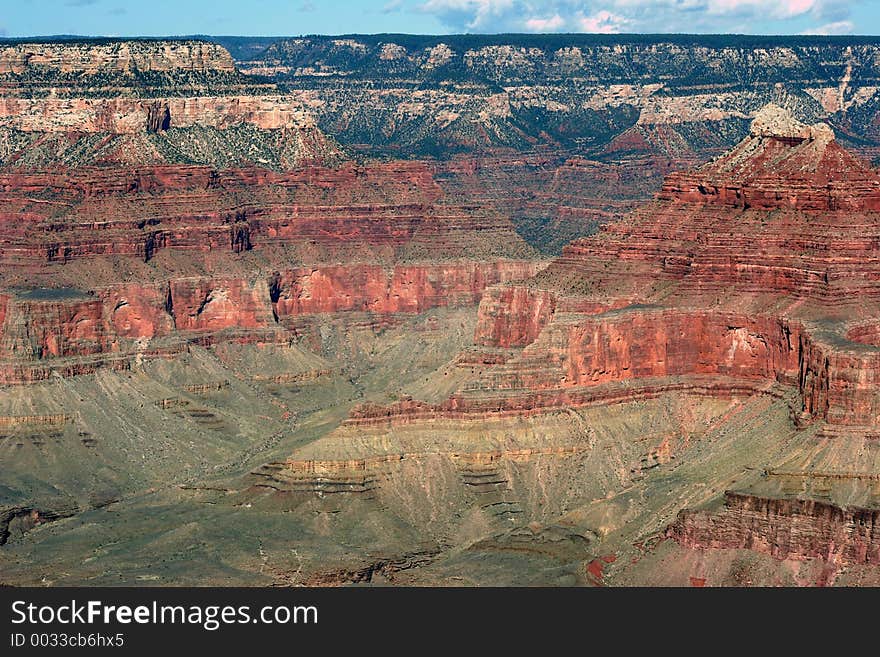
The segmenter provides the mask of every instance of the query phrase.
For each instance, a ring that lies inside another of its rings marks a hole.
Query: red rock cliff
[[[719,513],[710,513],[703,511],[683,511],[668,531],[669,536],[687,547],[698,548],[752,549],[782,559],[818,558],[841,565],[852,564],[880,565],[880,510],[863,508],[845,508],[829,503],[813,500],[764,498],[750,495],[728,492],[725,498],[725,509]]]

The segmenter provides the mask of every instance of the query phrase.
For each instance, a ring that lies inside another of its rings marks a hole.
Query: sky
[[[517,32],[662,33],[823,34],[880,35],[880,0],[331,0],[22,0],[0,0],[0,36],[10,37],[67,34],[98,36],[163,36],[196,34],[266,36],[291,36],[307,34],[390,33],[440,34]]]

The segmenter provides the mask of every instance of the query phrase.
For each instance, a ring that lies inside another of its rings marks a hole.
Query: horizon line
[[[366,33],[353,32],[349,33],[314,33],[265,35],[257,34],[210,34],[206,33],[138,35],[90,34],[0,35],[0,41],[51,39],[166,40],[171,39],[216,38],[285,39],[322,37],[326,38],[353,37],[381,37],[386,36],[409,37],[474,37],[524,37],[533,38],[574,37],[591,37],[611,40],[622,37],[687,37],[696,38],[719,37],[797,38],[814,38],[836,40],[843,40],[853,38],[880,38],[880,34],[845,34],[789,33],[785,34],[771,33],[742,33],[638,32],[601,33],[585,32],[491,32],[436,33],[380,32]]]

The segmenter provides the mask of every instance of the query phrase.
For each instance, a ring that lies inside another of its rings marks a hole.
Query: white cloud
[[[524,23],[526,31],[533,32],[552,32],[557,31],[565,26],[566,22],[558,13],[548,18],[540,18],[536,17],[528,18]]]
[[[844,20],[825,24],[813,29],[809,29],[801,33],[803,34],[822,35],[840,35],[851,34],[854,29],[854,23],[848,20]]]
[[[401,9],[403,4],[403,0],[390,0],[386,2],[382,8],[382,13],[386,14],[395,12]]]
[[[605,10],[601,10],[590,16],[579,16],[577,20],[577,24],[580,29],[577,31],[592,33],[616,33],[621,31],[630,21],[624,17]]]
[[[513,0],[428,0],[423,6],[424,10],[430,13],[438,13],[441,17],[445,15],[451,18],[471,17],[465,23],[465,27],[470,30],[484,30],[494,21],[503,20],[505,16],[518,10],[517,3]]]
[[[815,0],[708,0],[707,12],[711,14],[729,14],[763,12],[767,16],[784,19],[802,15],[816,8],[819,3]]]
[[[525,21],[526,31],[531,32],[555,32],[565,27],[565,19],[558,14],[554,14],[549,18],[530,18]]]
[[[850,18],[851,9],[857,0],[423,0],[419,9],[432,14],[454,31],[477,32],[707,32],[723,33],[727,32],[790,33],[810,30],[814,33],[840,33],[852,30]]]

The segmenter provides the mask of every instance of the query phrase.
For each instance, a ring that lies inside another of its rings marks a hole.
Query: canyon
[[[0,42],[0,461],[6,474],[0,493],[0,560],[3,584],[392,585],[811,585],[876,583],[878,547],[874,529],[880,496],[880,174],[873,167],[876,44],[867,40],[697,38],[643,44],[645,37],[448,37],[383,36],[346,38]],[[675,62],[673,81],[657,80]]]

